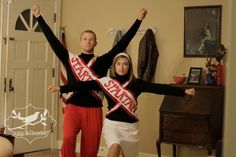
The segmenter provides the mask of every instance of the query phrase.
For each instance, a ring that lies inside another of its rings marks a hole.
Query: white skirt
[[[125,156],[126,157],[138,157],[138,151],[139,133],[138,122],[134,123],[121,122],[117,121],[110,120],[106,118],[105,118],[103,126],[103,135],[108,148],[113,144],[119,144],[121,147],[122,151]]]

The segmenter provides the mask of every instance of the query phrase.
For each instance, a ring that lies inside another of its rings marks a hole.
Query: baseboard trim
[[[108,150],[108,148],[104,146],[100,146],[98,156],[106,157]],[[151,154],[147,153],[139,152],[139,157],[157,157],[157,155],[155,154]],[[57,144],[57,148],[60,149],[61,149],[62,141],[60,140],[58,140]],[[76,146],[76,152],[78,152],[79,154],[80,150],[80,143],[77,143]],[[162,154],[162,157],[169,157],[167,156],[163,156]]]

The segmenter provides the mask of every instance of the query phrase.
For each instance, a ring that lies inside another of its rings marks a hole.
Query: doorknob
[[[9,37],[9,40],[14,41],[16,39],[13,37]]]
[[[14,91],[13,83],[12,78],[10,78],[9,83],[9,92]]]
[[[53,127],[55,127],[55,123],[57,122],[53,121],[51,123],[50,130],[51,128],[51,133],[53,133],[55,128]]]

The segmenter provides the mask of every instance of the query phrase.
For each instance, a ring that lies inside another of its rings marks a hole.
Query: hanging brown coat
[[[145,33],[143,37],[140,41],[139,45],[138,62],[138,70],[137,68],[138,74],[138,78],[140,78],[149,82],[153,82],[156,68],[157,60],[159,56],[159,54],[156,43],[154,34],[152,30],[150,29],[148,29]]]

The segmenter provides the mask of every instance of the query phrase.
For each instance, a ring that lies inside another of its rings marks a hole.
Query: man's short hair
[[[91,30],[86,30],[82,32],[80,36],[80,41],[82,36],[84,33],[90,33],[94,35],[95,39],[96,42],[97,38],[95,32]]]

